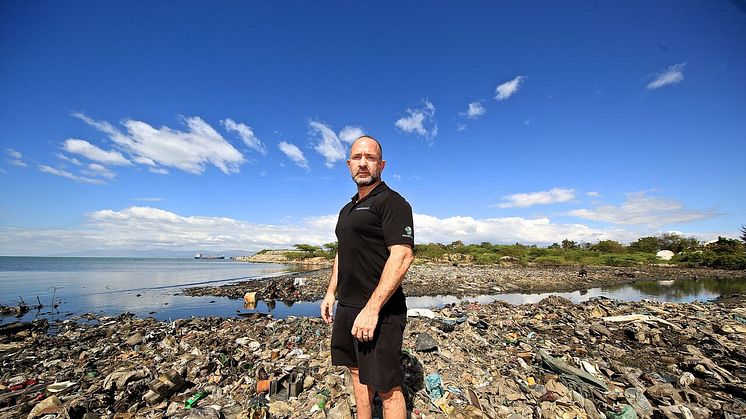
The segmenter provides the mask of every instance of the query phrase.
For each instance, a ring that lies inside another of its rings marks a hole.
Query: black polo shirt
[[[351,202],[341,209],[335,231],[338,242],[338,277],[337,296],[340,303],[346,306],[361,308],[365,306],[379,282],[385,264],[389,255],[388,246],[403,244],[414,246],[413,216],[411,207],[401,195],[391,189],[382,181],[364,198],[356,203],[358,195],[353,196]],[[406,300],[400,285],[381,310],[386,313],[401,313],[406,311]]]

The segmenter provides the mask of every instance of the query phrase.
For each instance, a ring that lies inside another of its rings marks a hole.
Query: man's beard
[[[371,173],[366,177],[362,177],[362,178],[354,176],[352,176],[354,182],[359,186],[369,186],[377,182],[380,176],[376,173]]]

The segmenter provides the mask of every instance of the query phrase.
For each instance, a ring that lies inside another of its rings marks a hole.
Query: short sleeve
[[[387,198],[383,203],[381,207],[381,221],[385,245],[387,247],[398,244],[406,244],[414,247],[414,230],[412,210],[410,205],[404,198],[397,194]]]

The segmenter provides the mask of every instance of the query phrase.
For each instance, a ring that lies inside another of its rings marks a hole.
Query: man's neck
[[[366,186],[362,186],[358,185],[357,190],[358,188],[358,196],[357,201],[359,201],[363,199],[377,186],[381,183],[381,182],[380,178],[378,181],[373,184]]]

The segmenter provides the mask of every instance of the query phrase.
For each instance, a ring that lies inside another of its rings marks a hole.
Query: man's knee
[[[392,399],[393,398],[403,397],[403,395],[402,390],[400,386],[395,386],[397,387],[394,387],[388,391],[382,392],[383,391],[378,391],[379,396],[384,403],[388,400]]]

